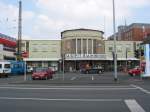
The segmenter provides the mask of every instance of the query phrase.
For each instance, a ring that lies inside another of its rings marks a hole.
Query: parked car
[[[128,73],[130,76],[135,76],[139,75],[143,72],[141,68],[137,66],[137,67],[134,68],[129,70]]]
[[[94,66],[94,67],[86,69],[87,68],[82,69],[81,72],[81,73],[88,74],[102,74],[104,72],[104,68],[101,66]]]
[[[1,61],[0,64],[0,77],[5,76],[3,77],[8,77],[8,76],[11,72],[11,63],[7,61]]]
[[[39,79],[45,79],[46,80],[51,78],[52,80],[53,76],[53,71],[49,68],[36,68],[32,75],[32,79],[34,80]]]

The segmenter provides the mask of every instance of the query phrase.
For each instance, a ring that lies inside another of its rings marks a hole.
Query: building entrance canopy
[[[106,60],[106,54],[65,54],[65,60]]]

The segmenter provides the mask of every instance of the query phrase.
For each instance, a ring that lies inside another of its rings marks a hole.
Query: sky
[[[22,38],[25,39],[38,39],[59,40],[61,37],[61,32],[65,30],[84,28],[98,30],[105,32],[104,36],[106,38],[111,35],[113,34],[113,23],[112,4],[112,0],[22,0]],[[125,25],[125,20],[127,25],[129,25],[133,23],[150,23],[150,13],[149,15],[150,7],[150,0],[115,0],[116,20],[116,31],[118,25]],[[0,0],[0,33],[1,33],[17,38],[18,33],[18,4],[19,0]]]

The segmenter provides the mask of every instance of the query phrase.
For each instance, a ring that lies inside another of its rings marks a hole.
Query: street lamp
[[[126,72],[128,69],[128,53],[129,49],[130,48],[126,47]]]
[[[61,74],[61,66],[62,60],[60,58],[59,63],[59,71]]]
[[[115,17],[115,0],[111,1],[113,2],[113,23],[114,37],[114,81],[117,81],[118,80],[117,73],[117,59],[116,46],[116,31],[115,26],[116,28]]]
[[[65,54],[63,52],[63,80],[64,82],[64,78],[65,66],[65,61],[64,63],[65,59]]]

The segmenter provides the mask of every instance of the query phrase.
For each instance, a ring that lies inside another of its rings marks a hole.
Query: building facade
[[[62,43],[62,57],[65,61],[65,71],[77,71],[81,69],[87,65],[85,64],[89,64],[91,66],[99,65],[103,66],[106,71],[112,71],[113,69],[114,64],[113,59],[113,52],[114,42],[112,41],[103,40],[103,32],[95,30],[83,29],[76,29],[74,30],[67,30],[61,33]],[[139,64],[139,59],[135,58],[135,54],[134,52],[137,47],[141,42],[142,41],[118,41],[116,42],[117,50],[118,70],[120,70],[124,68],[125,67],[129,67],[129,68]]]
[[[71,72],[80,70],[88,65],[91,66],[96,66],[100,65],[104,67],[105,71],[112,71],[113,69],[114,64],[113,53],[114,41],[110,40],[104,40],[103,37],[103,32],[98,30],[86,29],[74,29],[72,30],[68,30],[61,32],[61,40],[26,40],[22,41],[22,49],[24,60],[27,62],[28,66],[37,67],[54,67],[56,71],[57,70],[62,70],[63,68],[63,61],[65,66],[65,71],[69,71]],[[117,52],[117,58],[118,70],[122,70],[125,67],[131,67],[139,65],[139,59],[135,58],[135,50],[139,49],[140,45],[143,41],[118,41],[116,42]]]
[[[5,35],[0,33],[0,60],[15,60],[16,58],[15,54],[16,50],[16,46],[17,42],[15,38]]]
[[[143,41],[147,36],[148,35],[150,34],[150,24],[138,23],[134,23],[128,26],[124,25],[126,26],[119,26],[118,28],[118,32],[116,34],[117,40],[130,41]],[[113,35],[108,38],[109,40],[113,40],[113,36],[115,35]]]
[[[24,61],[26,61],[28,65],[28,66],[37,67],[52,67],[56,70],[58,70],[59,65],[59,61],[61,58],[61,41],[59,40],[27,40],[22,42],[22,49],[24,53],[25,51],[27,55],[28,53],[28,55],[24,57]]]
[[[103,33],[102,31],[87,29],[76,29],[72,30],[68,30],[61,32],[62,46],[62,55],[65,61],[65,70],[68,71],[74,71],[79,70],[84,66],[87,64],[94,65],[100,64],[104,63],[102,61],[106,59],[105,48],[104,46]]]
[[[135,58],[135,51],[134,53],[135,49],[139,48],[136,46],[138,45],[143,42],[141,41],[116,41],[116,45],[117,59],[118,70],[120,70],[124,69],[124,67],[132,68],[133,67],[139,65],[139,59]],[[105,53],[107,57],[106,56],[106,60],[105,67],[106,71],[110,71],[113,70],[113,64],[114,66],[113,57],[114,42],[109,40],[106,40],[105,43]]]

